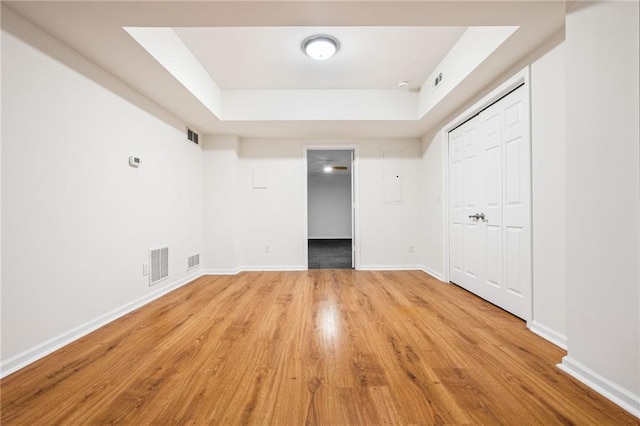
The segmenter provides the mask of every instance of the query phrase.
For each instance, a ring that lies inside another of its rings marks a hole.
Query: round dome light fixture
[[[406,80],[401,80],[397,83],[397,87],[400,89],[405,89],[409,87],[409,82]]]
[[[339,42],[334,38],[327,35],[314,35],[305,39],[302,44],[302,50],[310,57],[316,60],[326,60],[333,56],[339,49]]]

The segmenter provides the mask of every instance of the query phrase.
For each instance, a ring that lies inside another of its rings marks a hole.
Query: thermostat
[[[129,159],[129,165],[133,167],[139,167],[139,166],[141,163],[141,159],[138,157],[134,156],[130,156]]]

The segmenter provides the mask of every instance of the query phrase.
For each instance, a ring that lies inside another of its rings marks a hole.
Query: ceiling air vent
[[[187,135],[188,139],[196,144],[198,144],[199,135],[193,130],[187,127]]]
[[[168,278],[168,247],[163,248],[155,249],[150,251],[150,285],[153,285],[167,278]]]

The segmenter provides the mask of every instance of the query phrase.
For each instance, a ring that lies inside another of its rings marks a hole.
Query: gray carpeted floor
[[[308,239],[308,252],[309,256],[308,269],[351,269],[352,259],[352,246],[351,239]]]

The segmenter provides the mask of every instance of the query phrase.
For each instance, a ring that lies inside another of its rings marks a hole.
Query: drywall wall
[[[222,90],[223,119],[232,121],[329,120],[416,120],[418,116],[418,93],[393,89],[337,89],[331,90],[289,89],[287,90]]]
[[[422,182],[419,178],[422,173],[420,169],[421,159],[420,140],[381,140],[363,140],[358,151],[360,174],[359,179],[361,268],[368,269],[421,268],[424,248],[424,234],[420,228],[421,210]],[[384,178],[383,156],[385,161],[400,160],[401,169],[400,180],[401,202],[384,202],[383,192]]]
[[[217,117],[222,117],[222,98],[220,88],[172,28],[144,27],[125,27],[124,30],[133,38],[191,93]]]
[[[420,141],[411,139],[324,140],[254,139],[241,139],[240,144],[240,160],[238,180],[241,224],[240,241],[240,261],[242,269],[303,269],[305,265],[305,215],[303,151],[305,145],[326,145],[341,144],[358,145],[358,169],[354,172],[359,174],[360,224],[359,240],[361,257],[361,267],[366,269],[401,268],[414,268],[422,264],[422,232],[416,232],[420,218],[419,202],[420,190]],[[388,157],[400,158],[404,166],[403,183],[403,201],[399,203],[383,203],[382,155],[384,151]],[[253,175],[261,176],[261,180],[266,180],[266,187],[253,188]]]
[[[565,44],[567,109],[566,132],[566,301],[568,356],[563,359],[563,368],[588,382],[595,383],[629,408],[635,406],[635,414],[640,416],[640,378],[639,303],[640,281],[638,262],[640,247],[640,231],[639,56],[639,2],[598,2],[577,5],[566,16],[566,40]]]
[[[203,206],[204,210],[203,239],[203,265],[208,273],[234,273],[238,271],[239,263],[239,240],[238,236],[240,229],[237,181],[239,157],[239,140],[237,136],[231,135],[207,135],[202,138],[203,162]]]
[[[433,276],[441,280],[445,279],[445,271],[443,247],[443,240],[447,229],[444,220],[443,201],[444,197],[443,190],[443,181],[444,163],[443,151],[444,144],[442,140],[443,136],[442,131],[437,131],[422,138],[422,162],[421,169],[423,173],[421,177],[424,185],[423,200],[423,207],[422,228],[425,234],[425,242],[423,263],[426,271]]]
[[[518,29],[518,27],[508,26],[483,26],[479,27],[468,27],[453,47],[436,67],[423,84],[419,94],[419,111],[418,116],[422,117],[432,109],[457,86]],[[435,78],[442,74],[442,81],[438,86],[434,86]]]
[[[351,205],[351,174],[324,174],[309,174],[308,179],[308,238],[312,239],[317,238],[321,239],[334,238],[351,238],[351,224],[352,220]]]
[[[30,42],[6,30],[3,13],[2,52],[2,287],[2,374],[6,373],[81,335],[167,289],[188,281],[198,270],[187,271],[187,257],[202,251],[202,155],[200,147],[187,141],[182,129],[177,129],[117,95],[107,87],[113,82],[121,93],[127,89],[80,56],[24,21],[13,27]],[[143,276],[143,263],[148,262],[149,248],[169,246],[169,278],[149,288],[149,276]],[[133,154],[143,159],[138,169],[128,166],[128,157]],[[104,78],[98,83],[74,70],[82,69]],[[66,62],[60,62],[53,57],[64,57]]]
[[[565,207],[565,125],[566,115],[565,64],[564,43],[560,43],[540,58],[532,63],[530,84],[531,96],[532,179],[533,279],[533,314],[532,329],[554,340],[556,344],[566,347],[565,288],[565,224],[566,220]]]
[[[302,198],[303,166],[301,142],[292,140],[241,140],[238,185],[241,224],[240,235],[240,263],[242,269],[257,269],[261,270],[280,269],[304,269],[304,249],[306,242],[303,237],[304,208]]]

